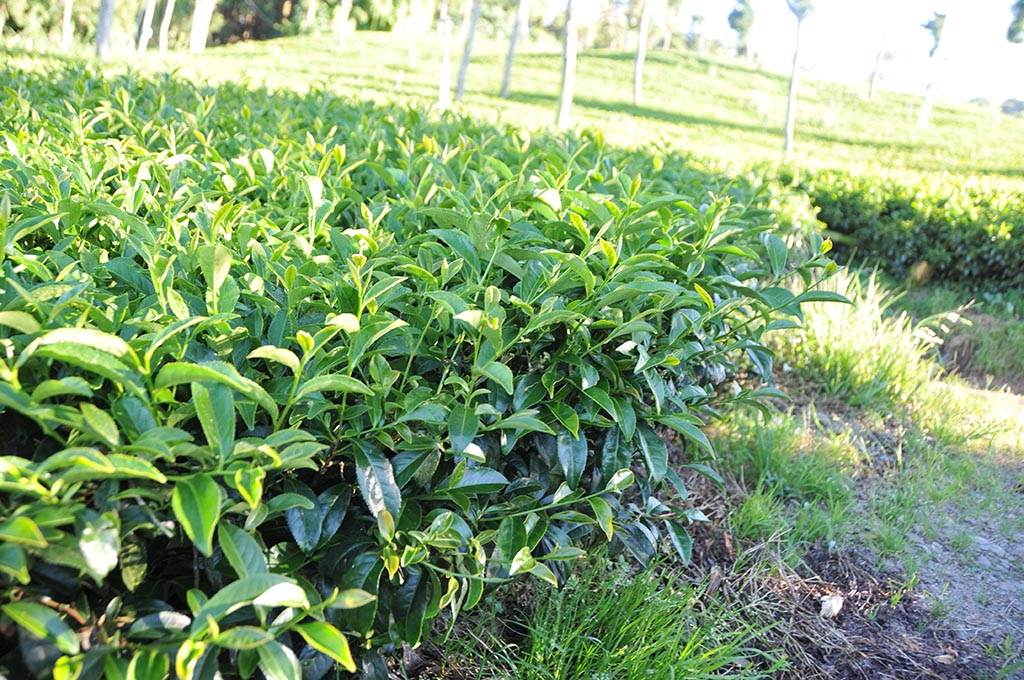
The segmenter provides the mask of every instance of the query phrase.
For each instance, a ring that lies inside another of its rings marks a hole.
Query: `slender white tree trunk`
[[[105,60],[110,57],[111,39],[111,34],[115,4],[115,0],[101,0],[97,24],[96,35],[96,47],[97,55],[101,60]]]
[[[674,13],[671,4],[671,0],[664,1],[665,9],[665,24],[662,42],[662,49],[667,50],[671,48],[674,27],[675,23],[678,18],[678,13]]]
[[[333,18],[335,37],[335,46],[339,51],[345,49],[349,27],[349,20],[353,4],[353,0],[342,0],[340,4],[335,9]]]
[[[575,12],[575,4],[577,0],[568,0],[563,38],[563,59],[561,95],[556,127],[561,130],[568,129],[570,125],[572,101],[573,100],[577,53],[578,34],[577,19]]]
[[[930,79],[926,89],[925,97],[919,110],[917,122],[918,126],[924,128],[929,125],[934,103],[934,81]]]
[[[529,0],[519,0],[515,22],[511,33],[508,53],[506,59],[500,95],[503,98],[508,98],[510,93],[512,67],[520,33],[525,33],[529,18]]]
[[[868,96],[870,100],[874,100],[881,75],[881,71],[885,52],[884,44],[877,53],[875,63],[870,82]]]
[[[404,32],[406,40],[407,56],[407,65],[410,70],[415,68],[416,64],[415,31],[415,26],[419,20],[419,16],[416,12],[411,1],[407,3],[405,21]]]
[[[441,8],[439,27],[440,37],[442,44],[442,57],[439,78],[439,89],[438,106],[439,112],[443,113],[449,110],[451,106],[451,47],[453,28],[453,23],[447,11],[447,0],[443,0]]]
[[[464,49],[457,80],[455,95],[456,100],[461,100],[464,95],[465,91],[466,78],[471,58],[472,46],[480,16],[481,8],[480,0],[474,0],[472,7],[469,25],[466,33]]]
[[[73,0],[64,0],[62,27],[61,49],[65,51],[69,50],[73,41]]]
[[[643,83],[643,74],[647,50],[649,26],[650,25],[653,0],[643,0],[639,28],[638,43],[634,66],[634,84],[633,101],[635,106],[639,106],[642,99]]]
[[[312,29],[315,24],[319,5],[319,0],[307,0],[308,4],[301,24],[301,28],[308,30]]]
[[[785,137],[784,157],[787,161],[791,156],[793,150],[798,87],[799,83],[801,31],[803,20],[798,18],[797,23],[796,40],[789,91]]]
[[[918,113],[917,123],[919,127],[925,128],[929,125],[934,103],[935,87],[935,77],[936,69],[935,56],[933,55],[928,63],[929,77],[924,99]]]
[[[159,49],[160,55],[165,55],[169,47],[169,32],[173,17],[175,6],[175,0],[166,0],[158,38]]]
[[[459,27],[458,36],[460,42],[464,42],[466,36],[468,32],[471,21],[472,9],[475,0],[463,0],[463,4],[461,16],[461,23]]]
[[[196,0],[190,37],[190,52],[196,54],[204,51],[208,41],[210,26],[215,5],[215,0]]]
[[[147,0],[144,11],[138,42],[136,46],[136,53],[139,57],[143,56],[152,37],[153,32],[152,28],[156,7],[156,0]]]

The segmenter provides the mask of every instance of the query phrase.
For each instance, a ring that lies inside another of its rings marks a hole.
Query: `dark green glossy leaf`
[[[556,444],[558,459],[564,474],[566,481],[572,489],[578,487],[583,472],[586,466],[588,444],[586,438],[581,432],[578,438],[565,429],[558,432]]]
[[[676,521],[668,520],[665,525],[671,541],[684,566],[689,565],[692,557],[692,539],[684,526]]]
[[[247,532],[227,522],[221,522],[217,530],[218,543],[232,568],[240,579],[255,574],[267,573],[268,569],[263,551],[255,539]]]
[[[211,556],[213,548],[213,535],[220,517],[223,492],[219,485],[207,474],[198,474],[176,483],[172,495],[172,506],[175,516],[188,536],[199,551],[206,556]]]
[[[643,423],[638,426],[639,443],[640,449],[644,457],[645,463],[652,482],[658,482],[665,477],[668,467],[668,456],[666,444],[649,425]]]
[[[480,419],[473,410],[457,404],[450,411],[448,421],[448,434],[455,454],[463,454],[476,437],[480,427]]]
[[[375,517],[383,510],[387,510],[394,517],[399,516],[401,508],[401,493],[395,481],[393,469],[390,462],[379,449],[365,442],[357,441],[352,449],[356,465],[356,473],[361,494],[368,508]]]

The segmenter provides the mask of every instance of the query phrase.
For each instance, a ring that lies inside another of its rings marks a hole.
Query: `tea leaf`
[[[293,375],[298,375],[301,370],[301,365],[297,356],[289,350],[269,345],[265,345],[254,350],[247,355],[248,359],[260,358],[275,362],[284,365],[291,371]]]
[[[347,640],[344,635],[333,626],[324,622],[310,622],[296,626],[296,630],[309,644],[322,653],[326,654],[339,663],[341,667],[349,672],[356,672],[356,666],[351,654]]]
[[[26,312],[16,311],[0,311],[0,326],[6,326],[25,334],[35,334],[40,332],[41,326],[35,318]]]
[[[218,544],[235,573],[241,578],[255,574],[267,573],[268,569],[262,548],[248,533],[227,522],[221,522],[217,530]]]
[[[235,416],[234,403],[231,391],[222,384],[212,383],[207,386],[202,383],[191,383],[193,400],[202,429],[213,452],[222,460],[229,458],[234,448],[235,430]]]
[[[296,394],[296,400],[301,399],[316,392],[331,392],[354,393],[369,396],[374,396],[373,390],[360,380],[345,375],[321,375],[306,381],[302,384]]]
[[[213,535],[220,517],[223,491],[211,477],[205,474],[198,474],[176,483],[172,495],[172,507],[175,515],[182,527],[197,549],[206,556],[211,556],[213,548]]]
[[[386,510],[396,517],[400,515],[401,505],[401,494],[395,482],[393,469],[390,462],[380,450],[365,442],[357,441],[353,449],[353,453],[356,465],[356,472],[361,494],[373,516],[376,517],[381,511]]]
[[[455,454],[461,454],[465,452],[478,433],[481,423],[474,410],[461,405],[456,405],[451,408],[448,419],[448,434]]]
[[[69,655],[77,655],[80,650],[80,642],[73,630],[51,609],[35,602],[22,601],[3,605],[0,609],[18,625],[24,628],[39,638],[52,640],[60,651]]]
[[[267,680],[301,680],[301,666],[297,658],[289,648],[277,642],[272,641],[257,648],[260,661],[259,667]]]
[[[556,444],[558,459],[564,473],[566,481],[573,490],[578,487],[583,472],[586,466],[587,452],[587,440],[581,432],[578,437],[564,429],[558,432]]]
[[[668,469],[668,456],[666,444],[649,425],[641,424],[638,428],[640,450],[643,454],[648,472],[652,481],[657,482],[664,478]]]

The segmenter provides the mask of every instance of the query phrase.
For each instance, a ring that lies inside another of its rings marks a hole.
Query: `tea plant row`
[[[686,524],[701,515],[688,507],[676,464],[715,476],[702,424],[724,401],[764,406],[773,361],[762,335],[795,326],[802,302],[837,299],[835,294],[787,284],[794,276],[806,286],[833,268],[820,236],[790,248],[768,207],[772,197],[756,180],[722,178],[681,156],[609,148],[598,136],[540,137],[452,117],[429,121],[415,110],[346,101],[322,91],[303,96],[252,91],[232,84],[206,89],[172,77],[103,78],[86,70],[6,69],[0,103],[0,341],[0,628],[0,663],[12,676],[180,678],[245,677],[322,678],[334,667],[386,678],[380,652],[422,641],[442,608],[455,615],[475,605],[492,585],[526,574],[558,586],[572,561],[599,542],[646,560],[669,545],[686,560],[692,550]],[[671,459],[662,432],[678,432],[683,449]]]

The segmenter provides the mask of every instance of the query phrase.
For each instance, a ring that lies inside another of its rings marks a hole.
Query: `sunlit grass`
[[[738,679],[768,678],[782,666],[782,660],[755,648],[751,643],[773,621],[747,622],[742,611],[726,607],[704,594],[704,588],[687,583],[681,573],[653,568],[635,574],[625,563],[597,562],[581,566],[561,589],[538,592],[525,625],[523,641],[513,646],[493,635],[493,625],[484,618],[468,640],[450,640],[449,652],[453,661],[463,662],[476,669],[474,677],[509,680],[637,680],[654,677],[668,679],[728,677]]]
[[[853,407],[875,406],[889,409],[911,405],[921,397],[930,380],[939,374],[939,367],[932,357],[934,348],[939,339],[928,325],[914,322],[906,312],[890,313],[897,296],[880,283],[876,275],[847,270],[839,273],[826,283],[826,288],[848,298],[852,304],[816,303],[807,308],[802,329],[778,338],[780,356],[798,377],[808,382],[813,390],[837,399]]]
[[[579,60],[574,119],[578,126],[600,130],[613,144],[669,147],[743,168],[752,161],[780,160],[788,81],[787,75],[755,69],[728,57],[702,56],[687,51],[650,51],[644,99],[639,106],[632,103],[632,53],[612,50],[585,50]],[[867,99],[865,89],[818,81],[805,81],[801,86],[795,162],[805,167],[878,168],[973,174],[996,173],[1019,179],[1024,172],[1017,151],[1024,143],[1024,120],[1009,116],[993,117],[990,111],[967,105],[937,105],[932,127],[920,129],[914,120],[920,97],[883,92],[873,101]],[[304,36],[210,48],[200,56],[175,51],[164,58],[153,52],[140,61],[114,63],[106,68],[119,73],[125,69],[168,70],[214,82],[229,80],[300,91],[318,88],[357,98],[399,102],[425,108],[435,106],[441,50],[434,31],[416,37],[411,65],[403,34],[360,32],[353,35],[344,51],[331,50],[325,37]],[[511,98],[498,98],[507,44],[500,38],[478,38],[468,76],[466,97],[454,105],[457,111],[490,120],[538,129],[553,126],[559,85],[560,54],[557,40],[539,30],[523,45],[515,63]]]

